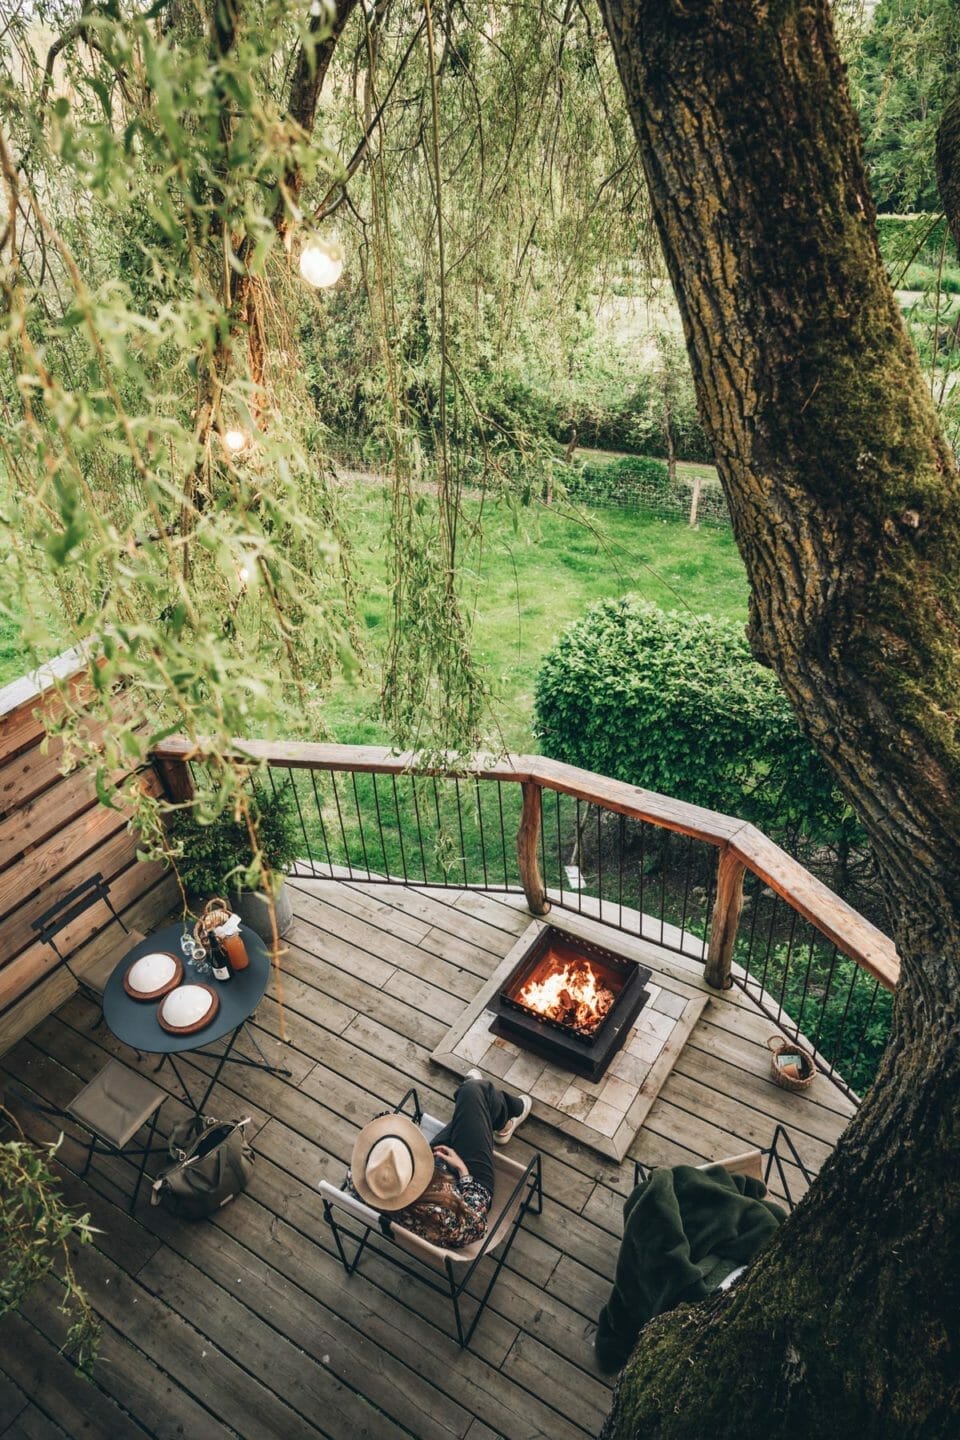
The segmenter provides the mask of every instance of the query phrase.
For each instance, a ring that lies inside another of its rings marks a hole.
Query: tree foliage
[[[953,89],[960,66],[960,32],[954,0],[880,0],[851,55],[851,82],[862,125],[872,185],[879,208],[906,212],[940,210],[935,164],[935,140],[941,112]]]
[[[65,1347],[72,1353],[78,1370],[89,1373],[97,1361],[102,1328],[74,1274],[70,1245],[90,1243],[94,1233],[89,1214],[78,1214],[65,1204],[51,1166],[62,1139],[42,1146],[29,1143],[20,1135],[0,1141],[0,1316],[14,1311],[47,1277],[54,1276],[64,1291],[59,1309],[70,1321]],[[1,1109],[0,1116],[5,1122],[13,1118]]]

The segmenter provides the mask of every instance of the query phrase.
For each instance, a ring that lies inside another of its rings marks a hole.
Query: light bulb
[[[223,433],[223,442],[226,449],[233,455],[239,454],[246,448],[249,442],[249,438],[246,432],[239,428],[231,428]]]
[[[311,285],[317,288],[327,288],[335,284],[341,276],[344,265],[344,254],[342,248],[336,240],[324,240],[316,236],[307,241],[300,254],[299,266],[302,277]]]
[[[239,567],[238,572],[238,576],[241,586],[245,587],[248,585],[250,578],[250,571],[247,565],[244,564]]]

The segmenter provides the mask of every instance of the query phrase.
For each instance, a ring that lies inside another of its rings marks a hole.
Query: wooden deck
[[[449,1114],[454,1077],[429,1064],[429,1053],[530,921],[521,898],[300,880],[282,987],[290,1081],[234,1065],[207,1108],[222,1119],[249,1114],[257,1159],[249,1191],[211,1222],[188,1225],[141,1201],[134,1219],[122,1208],[133,1181],[128,1167],[98,1157],[85,1183],[76,1177],[83,1151],[68,1132],[59,1155],[67,1198],[89,1211],[102,1232],[78,1257],[78,1272],[104,1322],[103,1350],[93,1383],[77,1378],[57,1349],[65,1329],[52,1285],[0,1324],[0,1434],[22,1440],[134,1437],[276,1440],[397,1440],[579,1439],[596,1435],[609,1405],[609,1384],[592,1369],[590,1340],[615,1268],[623,1199],[632,1185],[632,1160],[618,1166],[532,1118],[511,1145],[521,1158],[535,1145],[543,1154],[545,1206],[520,1234],[467,1353],[449,1338],[450,1305],[373,1256],[353,1279],[345,1278],[322,1218],[317,1181],[342,1178],[356,1128],[415,1084],[434,1113]],[[766,1040],[772,1026],[736,991],[712,999],[630,1152],[650,1163],[699,1162],[767,1142],[777,1120],[786,1123],[812,1169],[824,1162],[852,1107],[822,1076],[806,1096],[787,1094],[768,1080]],[[96,1021],[94,1008],[76,996],[3,1057],[2,1069],[41,1096],[62,1104],[114,1053],[137,1063]],[[703,986],[696,964],[650,946],[656,969],[697,990]],[[268,997],[258,1010],[259,1037],[269,1055],[279,1054],[280,1008]],[[21,1121],[39,1139],[56,1133],[34,1114]],[[163,1129],[187,1112],[175,1097],[162,1112]],[[155,1078],[179,1094],[168,1066]]]

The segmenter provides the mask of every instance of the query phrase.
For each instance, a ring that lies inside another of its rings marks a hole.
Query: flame
[[[519,990],[517,1000],[539,1014],[559,1023],[586,1033],[591,1033],[596,1030],[614,1003],[615,993],[601,982],[586,958],[578,958],[568,962],[542,979],[532,978]]]

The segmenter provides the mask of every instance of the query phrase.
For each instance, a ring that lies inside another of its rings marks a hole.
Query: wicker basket
[[[771,1069],[772,1077],[776,1084],[789,1091],[802,1092],[811,1085],[816,1075],[816,1067],[810,1053],[796,1042],[785,1038],[782,1034],[769,1037],[767,1043],[771,1053]],[[777,1062],[779,1055],[786,1052],[799,1055],[801,1062],[801,1073],[798,1078],[784,1074]]]

